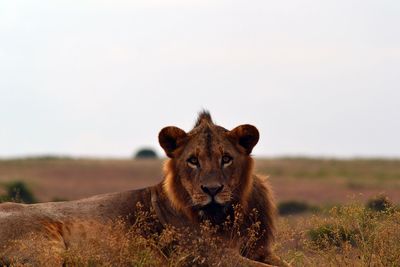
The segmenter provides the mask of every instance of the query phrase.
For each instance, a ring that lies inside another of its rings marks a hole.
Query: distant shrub
[[[137,151],[134,157],[136,159],[143,159],[158,158],[157,154],[153,149],[149,148],[144,148]]]
[[[36,203],[36,200],[33,194],[24,182],[20,181],[16,181],[6,184],[5,185],[6,195],[1,198],[2,201],[9,201],[27,203],[27,204]]]
[[[293,200],[292,201],[288,201],[279,203],[278,206],[278,210],[279,214],[285,216],[283,215],[297,214],[312,211],[316,211],[317,209],[316,207],[312,206],[307,203]]]
[[[381,194],[374,197],[367,201],[366,207],[371,210],[380,212],[382,211],[386,211],[394,206],[387,196]]]
[[[60,202],[69,201],[67,199],[59,197],[55,197],[50,201],[55,202]]]

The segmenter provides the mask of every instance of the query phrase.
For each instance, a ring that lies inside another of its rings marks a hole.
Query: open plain
[[[400,160],[366,159],[338,160],[334,159],[284,158],[277,159],[256,159],[256,172],[268,176],[275,192],[277,202],[281,212],[282,204],[295,202],[297,206],[284,213],[278,220],[275,248],[276,253],[293,266],[400,266],[400,212],[398,206],[400,202]],[[0,195],[6,194],[7,184],[20,180],[31,190],[37,201],[41,202],[79,199],[97,194],[121,191],[154,185],[162,180],[162,160],[98,159],[80,159],[48,157],[0,160]],[[138,244],[137,236],[126,242],[115,242],[126,237],[111,234],[106,236],[102,243],[90,244],[82,255],[82,250],[71,250],[65,256],[67,265],[94,266],[108,265],[151,266],[151,253],[147,254],[138,248],[132,252],[132,245]],[[390,207],[368,206],[372,199],[379,195],[388,200]],[[179,266],[175,258],[170,261],[170,266]],[[125,255],[122,259],[112,255]],[[304,206],[298,211],[298,203]]]

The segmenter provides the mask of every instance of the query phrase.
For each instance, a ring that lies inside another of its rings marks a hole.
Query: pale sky
[[[365,157],[400,157],[400,1],[344,0],[340,1],[300,0],[267,1],[167,0],[89,0],[64,1],[48,0],[34,1],[0,0],[0,157],[14,157],[41,154],[56,154],[97,157],[129,157],[139,147],[150,146],[161,152],[157,139],[158,132],[163,126],[174,125],[189,131],[202,107],[210,110],[216,122],[229,129],[246,122],[257,126],[262,137],[254,152],[256,156],[286,156]]]

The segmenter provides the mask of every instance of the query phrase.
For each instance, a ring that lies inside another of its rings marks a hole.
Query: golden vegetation
[[[279,219],[277,238],[274,249],[277,254],[293,266],[400,266],[400,211],[393,206],[382,211],[375,211],[364,206],[359,203],[355,203],[344,206],[335,206],[328,211],[306,217],[283,217]],[[155,233],[149,234],[153,227],[147,224],[149,213],[139,212],[140,216],[129,230],[120,221],[101,227],[101,235],[87,240],[71,247],[65,252],[60,252],[58,259],[51,255],[45,256],[36,263],[44,267],[59,262],[64,262],[66,266],[245,266],[246,262],[241,262],[235,253],[227,249],[228,245],[214,234],[220,230],[207,223],[202,224],[198,231],[194,232],[187,229],[177,229],[170,227],[160,234]],[[257,241],[258,231],[257,212],[253,213],[255,223],[248,230],[249,238],[245,240],[241,239],[242,234],[238,229],[242,219],[240,211],[235,213],[235,218],[231,227],[229,242],[236,242],[241,248],[244,253],[251,250],[253,244]],[[22,243],[15,243],[22,249],[31,248],[30,241],[36,244],[33,248],[32,253],[47,248],[46,240],[42,237],[32,237]],[[16,260],[11,264],[17,266],[23,265],[23,261]],[[145,239],[143,233],[150,237]],[[228,221],[223,227],[227,227]]]

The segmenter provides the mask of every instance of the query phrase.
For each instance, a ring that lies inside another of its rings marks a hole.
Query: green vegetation
[[[21,181],[16,181],[4,184],[4,186],[6,193],[4,196],[0,196],[0,202],[10,201],[15,202],[19,202],[29,204],[36,203],[36,199],[31,191],[25,183]]]
[[[342,226],[331,224],[325,224],[327,225],[322,225],[314,229],[310,229],[308,233],[311,241],[317,246],[321,248],[325,248],[331,246],[340,246],[347,242],[354,244],[356,233],[355,231],[351,231],[347,229]]]

